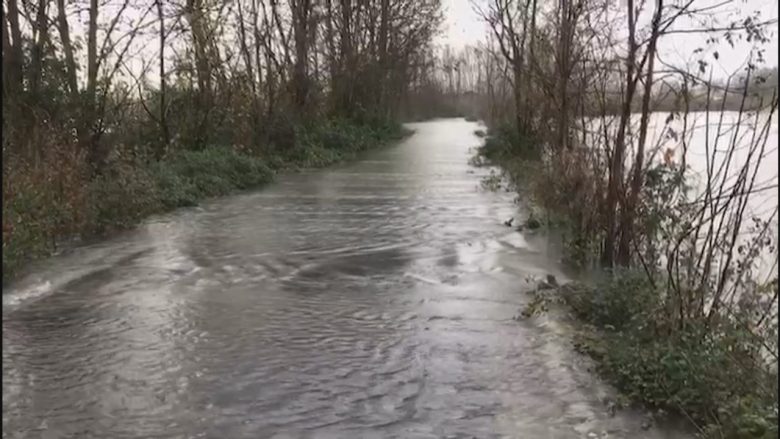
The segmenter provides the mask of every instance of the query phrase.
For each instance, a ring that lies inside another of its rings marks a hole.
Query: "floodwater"
[[[749,183],[753,179],[752,191],[747,195],[743,217],[744,221],[739,234],[738,244],[748,244],[758,231],[752,225],[753,217],[769,222],[767,237],[778,236],[778,113],[765,111],[740,113],[732,111],[712,112],[708,115],[704,112],[692,112],[683,120],[680,115],[664,112],[655,112],[650,115],[647,147],[648,159],[656,164],[663,163],[665,154],[677,166],[685,164],[687,170],[686,177],[691,190],[687,199],[692,203],[703,200],[707,185],[708,174],[707,169],[711,168],[713,197],[720,198],[721,209],[743,169]],[[765,283],[776,277],[778,272],[777,256],[778,246],[773,249],[763,248],[752,272],[758,282]],[[618,126],[616,118],[606,120],[606,129],[602,119],[594,118],[587,121],[591,133],[598,135],[606,130],[614,138]],[[723,218],[730,220],[740,202],[732,201],[730,209],[703,221],[705,231],[709,220],[715,230],[721,230],[721,222]],[[630,147],[626,157],[626,168],[631,169],[637,151]],[[638,131],[640,114],[633,114],[632,122],[634,132]],[[699,246],[706,246],[706,234],[702,234]],[[598,144],[600,138],[591,138],[592,144]],[[735,250],[734,258],[742,259],[739,253]],[[725,190],[719,193],[722,182]]]
[[[209,201],[198,207],[155,218],[143,226],[99,244],[83,247],[42,262],[3,295],[3,438],[498,438],[679,438],[691,436],[656,426],[643,430],[644,414],[623,409],[611,417],[605,402],[615,395],[588,371],[589,361],[572,351],[565,324],[550,318],[513,321],[528,299],[533,277],[550,273],[565,279],[545,238],[516,232],[501,223],[510,217],[523,218],[510,193],[482,191],[479,178],[489,170],[469,167],[470,149],[481,142],[473,133],[479,126],[458,118],[410,125],[417,132],[398,145],[375,151],[348,165],[287,176],[259,191]]]

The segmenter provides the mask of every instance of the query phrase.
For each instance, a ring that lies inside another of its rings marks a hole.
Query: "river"
[[[586,359],[573,352],[563,324],[550,319],[512,320],[528,300],[533,277],[551,273],[563,280],[555,254],[542,236],[519,234],[501,223],[511,217],[523,218],[510,193],[482,191],[479,179],[489,171],[468,166],[479,125],[455,118],[409,125],[416,133],[397,145],[367,153],[357,161],[329,169],[287,175],[262,190],[208,201],[198,207],[152,218],[142,226],[100,243],[77,248],[37,264],[30,274],[3,292],[3,438],[496,438],[689,438],[670,428],[642,429],[643,414],[624,409],[611,417],[604,402],[614,396],[611,389],[593,377]]]

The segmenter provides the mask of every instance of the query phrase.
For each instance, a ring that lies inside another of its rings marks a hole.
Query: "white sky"
[[[696,59],[703,57],[716,67],[713,73],[718,78],[738,70],[743,66],[750,52],[750,44],[740,42],[734,50],[723,41],[716,47],[709,47],[703,54],[693,55],[693,51],[699,47],[705,47],[706,34],[678,34],[664,37],[659,44],[659,53],[664,61],[681,66],[687,62],[695,66]],[[437,39],[437,43],[449,45],[456,49],[484,41],[490,32],[472,6],[473,1],[483,5],[492,0],[441,0],[444,11],[445,20],[442,33]],[[731,0],[727,5],[718,8],[721,26],[736,16],[744,16],[755,10],[761,10],[761,20],[778,19],[778,7],[777,0]],[[156,24],[147,30],[152,33],[149,37],[137,39],[131,52],[138,50],[146,53],[143,58],[154,62],[147,78],[153,84],[157,83],[156,72]],[[778,62],[778,25],[774,24],[770,29],[772,42],[763,47],[767,66],[776,66]],[[72,18],[71,23],[73,35],[84,38],[84,24]],[[130,57],[128,64],[137,76],[141,70],[140,57]],[[706,6],[721,3],[725,0],[695,0],[694,7],[700,8]],[[679,20],[675,27],[696,28],[696,24]],[[552,7],[557,0],[538,0],[540,7]],[[102,20],[107,21],[111,19],[110,7],[106,6],[101,16]],[[133,10],[127,13],[129,18],[137,20],[141,17]],[[719,59],[715,60],[711,53],[716,50],[720,53]],[[132,0],[133,4],[143,4],[143,0]],[[146,20],[154,20],[154,11]],[[82,14],[81,19],[86,21],[86,14]],[[666,0],[668,4],[679,0]],[[139,5],[136,10],[146,10]],[[617,5],[620,0],[612,0]],[[85,56],[83,49],[79,55]],[[650,5],[652,0],[646,0]],[[70,6],[75,9],[75,3]]]
[[[473,9],[471,0],[442,0],[445,18],[443,34],[439,39],[440,44],[447,44],[455,48],[461,48],[467,45],[473,45],[485,40],[489,30]],[[699,47],[705,47],[706,34],[678,34],[664,37],[659,44],[659,52],[665,61],[679,65],[691,60],[693,51]],[[722,40],[718,45],[708,48],[705,59],[716,66],[715,75],[731,73],[743,66],[750,52],[750,43],[736,43],[734,50]],[[743,16],[755,10],[761,11],[761,21],[778,18],[778,7],[777,0],[734,0],[718,9],[721,26],[736,16]],[[770,29],[771,42],[764,46],[765,66],[776,66],[778,62],[778,24],[773,24]],[[702,7],[720,2],[723,0],[696,0],[695,7]],[[692,28],[697,27],[688,20],[681,20],[676,28]],[[716,61],[711,53],[717,49],[720,58]],[[487,0],[477,0],[481,5]],[[541,4],[546,0],[539,0]]]

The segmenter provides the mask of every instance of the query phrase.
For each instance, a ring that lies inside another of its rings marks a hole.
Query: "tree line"
[[[74,136],[77,149],[84,151],[92,168],[99,169],[118,142],[144,147],[160,158],[171,148],[198,148],[214,142],[252,147],[267,141],[279,119],[305,120],[320,117],[395,118],[402,97],[412,87],[441,18],[439,0],[230,0],[139,1],[135,0],[6,0],[3,5],[3,63],[4,121],[7,135],[4,147],[32,158],[48,147],[43,130]]]

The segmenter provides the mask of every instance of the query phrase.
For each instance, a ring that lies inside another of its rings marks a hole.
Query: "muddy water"
[[[623,410],[611,418],[603,401],[612,394],[587,371],[587,361],[572,352],[563,327],[550,320],[513,321],[528,298],[529,277],[558,272],[554,253],[541,237],[514,232],[501,222],[518,215],[510,194],[481,191],[480,176],[488,171],[469,167],[470,149],[480,143],[473,133],[477,125],[456,118],[412,125],[417,132],[399,145],[368,154],[355,163],[327,170],[287,176],[261,191],[211,201],[198,208],[156,218],[137,230],[48,260],[3,294],[3,437],[58,438],[345,438],[349,437],[414,438],[573,438],[590,437],[655,438],[688,437],[656,427],[643,431],[641,414]]]

